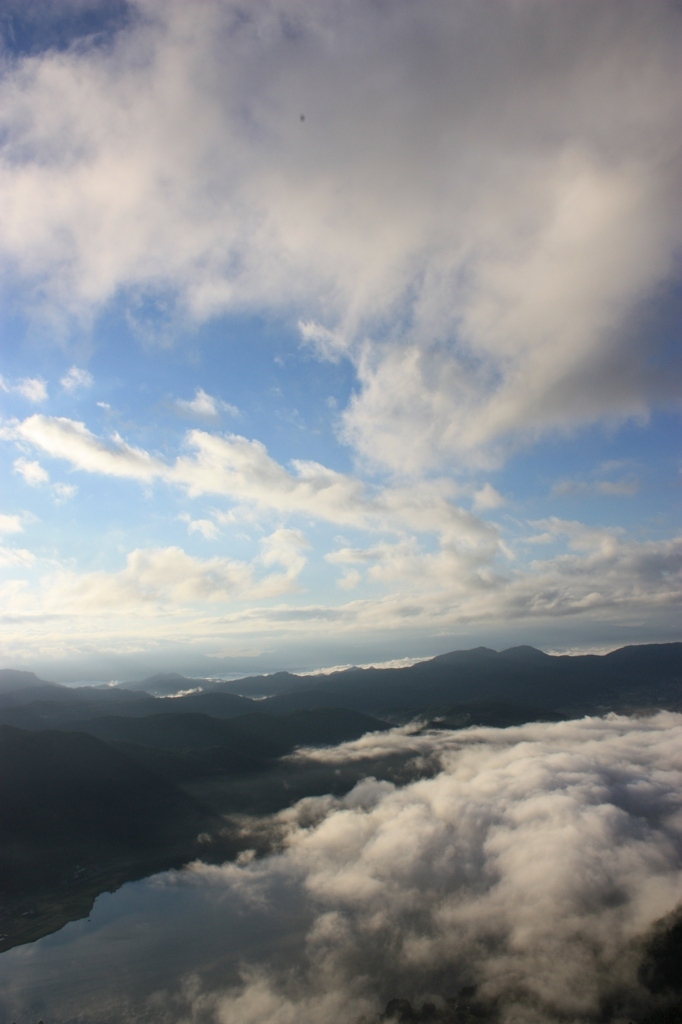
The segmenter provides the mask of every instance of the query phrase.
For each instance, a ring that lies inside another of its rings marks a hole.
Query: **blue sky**
[[[682,552],[679,455],[681,172],[680,10],[677,4],[541,0],[370,4],[357,0],[275,0],[255,7],[222,0],[116,3],[71,0],[57,5],[6,3],[2,18],[0,276],[1,659],[58,678],[120,678],[163,669],[214,675],[420,658],[458,647],[526,643],[557,651],[602,650],[625,644],[679,639]]]

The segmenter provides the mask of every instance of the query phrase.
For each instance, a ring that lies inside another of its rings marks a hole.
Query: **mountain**
[[[107,716],[71,723],[70,727],[97,737],[107,742],[126,743],[167,750],[194,750],[221,747],[260,759],[278,758],[301,745],[331,745],[358,738],[365,732],[389,729],[389,725],[354,710],[318,708],[279,715],[251,713],[227,720],[195,713],[152,715],[141,718]]]
[[[663,707],[682,709],[682,643],[628,647],[600,656],[552,656],[526,646],[498,652],[484,647],[448,653],[403,669],[350,669],[307,677],[281,673],[223,683],[174,675],[156,676],[125,687],[66,687],[12,669],[0,670],[0,868],[4,898],[0,950],[58,929],[64,922],[86,914],[98,893],[130,879],[183,863],[197,855],[220,862],[248,843],[256,848],[261,840],[244,832],[242,816],[231,827],[229,815],[245,816],[275,812],[306,796],[345,793],[368,772],[399,785],[432,768],[409,758],[379,753],[373,761],[340,766],[282,760],[297,747],[333,745],[413,719],[426,728],[461,728],[478,723],[498,727],[605,711]],[[195,690],[180,696],[150,694]]]
[[[35,673],[10,669],[0,669],[0,705],[28,703],[41,699],[58,699],[64,691],[68,691],[68,687],[40,679]]]
[[[257,699],[275,695],[289,693],[301,689],[307,689],[312,685],[310,681],[328,678],[323,674],[316,676],[300,676],[285,671],[281,671],[264,676],[250,676],[239,679],[212,684],[211,689],[218,692],[230,692]]]
[[[187,713],[191,711],[219,718],[229,718],[260,708],[261,703],[232,694],[210,693],[192,694],[182,698],[155,698],[146,693],[116,690],[117,696],[116,700],[92,695],[89,688],[74,688],[66,698],[60,694],[58,700],[51,699],[23,700],[18,703],[10,699],[14,694],[0,699],[0,722],[31,730],[50,728],[63,728],[82,720],[102,716],[102,704],[114,704],[116,716],[143,717],[151,715]]]
[[[0,669],[0,694],[3,694],[28,688],[32,688],[44,686],[48,687],[61,688],[59,684],[51,683],[42,680],[32,672],[9,669]]]
[[[164,779],[90,734],[49,731],[31,733],[0,725],[0,868],[3,892],[28,891],[59,883],[74,873],[74,864],[84,868],[107,858],[146,859],[179,845],[190,855],[193,841],[207,819],[206,810]]]
[[[314,708],[341,707],[391,721],[404,721],[434,707],[467,705],[485,700],[564,714],[602,713],[606,709],[625,710],[641,707],[682,708],[682,643],[625,647],[605,655],[553,656],[525,645],[498,652],[484,647],[448,653],[403,669],[350,669],[311,676],[296,676],[286,672],[221,683],[166,674],[118,687],[66,687],[40,680],[31,673],[0,671],[0,722],[27,729],[60,728],[100,716],[103,703],[115,707],[115,715],[130,717],[195,714],[228,719],[248,713],[280,714]],[[199,683],[207,688],[179,696],[152,696],[144,687],[173,690],[195,689]]]
[[[186,691],[199,689],[203,690],[212,685],[212,680],[189,678],[176,673],[158,673],[142,680],[123,683],[123,688],[134,691],[141,690],[154,696],[171,696]]]
[[[428,707],[495,700],[571,713],[598,712],[604,707],[655,706],[682,706],[682,643],[626,647],[606,655],[552,656],[531,647],[516,647],[500,652],[483,647],[449,653],[405,668],[383,669],[350,669],[332,673],[297,678],[297,685],[287,692],[277,692],[262,702],[263,710],[283,712],[304,706],[312,707],[328,705],[329,701],[380,717],[416,714]],[[235,692],[265,690],[273,677],[261,677],[260,684],[253,678],[221,685]]]
[[[238,680],[222,681],[213,679],[186,677],[177,673],[159,673],[138,681],[128,682],[122,685],[129,690],[141,690],[158,697],[171,697],[194,690],[218,693],[232,693],[257,699],[277,693],[285,693],[307,684],[307,677],[302,677],[286,672],[278,672],[270,675],[246,677]]]
[[[115,705],[115,716],[137,717],[196,714],[228,719],[248,713],[282,714],[306,709],[340,707],[393,721],[406,720],[434,707],[472,704],[483,700],[496,701],[531,710],[538,708],[563,714],[602,713],[604,709],[626,710],[639,707],[682,708],[682,643],[625,647],[605,655],[553,656],[525,645],[498,652],[484,647],[448,653],[403,669],[351,669],[311,676],[296,676],[286,672],[221,683],[166,674],[118,687],[67,687],[39,680],[32,673],[0,672],[0,721],[26,729],[61,728],[101,716],[101,704]],[[194,690],[199,683],[207,688],[180,696],[153,696],[143,688]],[[2,676],[15,688],[2,691]]]

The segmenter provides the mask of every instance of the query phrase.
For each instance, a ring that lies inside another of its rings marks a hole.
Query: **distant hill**
[[[284,671],[262,676],[251,676],[236,680],[226,681],[212,684],[211,689],[220,692],[230,692],[253,698],[261,698],[288,693],[302,689],[308,689],[313,685],[312,681],[329,678],[324,674],[309,676],[300,676]]]
[[[226,682],[163,674],[121,687],[65,687],[39,680],[31,673],[0,672],[0,721],[31,729],[58,726],[99,716],[102,703],[115,705],[115,715],[131,717],[192,713],[227,719],[250,712],[277,714],[315,708],[341,707],[392,721],[409,718],[435,706],[448,706],[489,700],[564,714],[597,713],[610,708],[624,710],[640,707],[682,708],[682,643],[625,647],[605,655],[553,656],[525,645],[498,652],[485,647],[451,652],[405,668],[381,669],[352,669],[310,676],[296,676],[286,672]],[[149,690],[181,692],[202,686],[201,691],[178,696],[151,696]],[[19,688],[2,691],[3,674],[11,687],[14,676],[24,679]]]
[[[307,685],[307,677],[302,677],[286,672],[279,672],[270,675],[246,677],[235,681],[222,681],[213,679],[188,677],[175,673],[159,673],[138,681],[126,682],[123,687],[132,691],[140,690],[158,697],[172,696],[194,690],[200,690],[204,692],[231,693],[257,699],[274,694],[288,692],[298,687]]]
[[[262,841],[244,833],[240,818],[232,828],[228,816],[272,813],[305,796],[347,792],[368,771],[399,785],[432,768],[398,756],[380,754],[371,762],[339,766],[281,760],[298,746],[330,746],[413,719],[424,728],[462,728],[476,724],[503,727],[530,721],[554,721],[568,716],[664,707],[682,710],[682,643],[626,647],[603,656],[551,656],[527,646],[498,652],[484,647],[450,653],[401,669],[350,669],[307,677],[282,673],[227,682],[161,674],[123,687],[66,687],[11,669],[0,670],[0,871],[5,901],[0,950],[37,937],[88,911],[97,893],[134,877],[182,863],[198,854],[221,861],[245,843]]]
[[[181,843],[190,855],[191,843],[207,818],[205,810],[169,782],[90,734],[48,731],[33,734],[0,725],[0,869],[3,892],[25,891],[60,882],[77,865],[86,866],[111,857],[144,858]]]
[[[286,693],[279,688],[284,680],[277,681],[277,692],[263,703],[264,709],[282,711],[303,707],[326,706],[332,694],[335,703],[382,717],[396,713],[417,713],[427,707],[493,699],[557,711],[594,712],[605,706],[682,706],[682,643],[625,647],[606,655],[552,656],[531,647],[516,647],[500,652],[483,647],[449,653],[405,668],[383,669],[351,669],[338,672],[297,678],[296,686]],[[251,678],[222,684],[221,689],[239,693],[266,689],[272,677],[261,677],[260,681]]]
[[[316,708],[279,715],[251,713],[227,720],[190,712],[171,715],[152,715],[141,718],[108,716],[70,723],[70,727],[107,741],[170,750],[192,750],[221,747],[260,759],[278,758],[301,745],[332,745],[358,738],[367,732],[388,729],[388,724],[356,711],[345,709]]]
[[[4,698],[7,701],[22,702],[26,699],[33,700],[54,696],[60,691],[68,690],[68,687],[41,679],[32,672],[9,669],[0,669],[0,699]]]
[[[183,676],[177,673],[159,673],[141,680],[124,683],[122,688],[133,691],[140,690],[155,696],[173,696],[184,691],[196,689],[205,689],[211,685],[211,681],[207,679],[196,679]]]

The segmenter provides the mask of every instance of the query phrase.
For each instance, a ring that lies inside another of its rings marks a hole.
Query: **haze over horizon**
[[[248,6],[232,0],[63,0],[58,4],[5,0],[0,13],[0,475],[1,664],[59,680],[131,679],[161,671],[215,677],[427,658],[454,649],[528,644],[554,652],[608,651],[625,645],[679,640],[682,558],[679,437],[682,214],[682,9],[674,0],[501,0],[368,3],[363,0],[277,0]]]

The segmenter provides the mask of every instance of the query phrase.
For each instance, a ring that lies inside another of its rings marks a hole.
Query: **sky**
[[[212,677],[428,657],[455,648],[529,643],[549,651],[604,651],[627,644],[679,640],[682,557],[680,470],[682,167],[682,10],[676,0],[373,0],[265,1],[185,0],[4,0],[0,8],[0,606],[0,661],[61,680],[129,678],[164,670]]]

